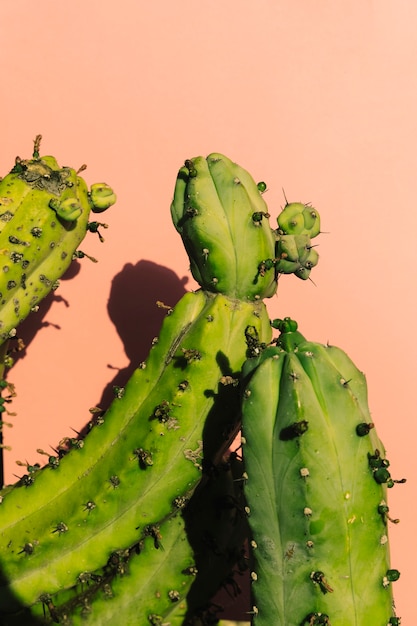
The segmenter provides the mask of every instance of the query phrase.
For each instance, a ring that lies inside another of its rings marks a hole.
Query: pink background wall
[[[7,481],[24,472],[15,460],[37,462],[36,448],[51,446],[89,421],[88,408],[99,403],[107,385],[145,357],[152,337],[157,334],[161,318],[153,303],[158,299],[174,305],[184,290],[195,286],[188,272],[188,260],[170,220],[169,209],[176,173],[185,158],[221,151],[269,184],[266,199],[274,216],[284,204],[283,187],[289,200],[311,201],[321,213],[324,233],[319,239],[321,260],[313,275],[314,284],[283,277],[277,297],[268,302],[271,317],[293,315],[309,338],[342,346],[367,374],[371,409],[396,477],[408,476],[408,483],[391,490],[390,510],[402,523],[391,528],[392,562],[403,573],[395,588],[397,607],[405,626],[417,624],[417,605],[415,601],[416,453],[413,438],[416,434],[416,245],[417,44],[415,3],[404,0],[291,0],[213,0],[209,2],[74,0],[69,4],[48,0],[2,0],[0,13],[1,125],[0,174],[6,174],[17,156],[30,157],[34,135],[43,133],[42,154],[53,153],[63,165],[89,164],[84,176],[88,183],[105,180],[118,191],[118,205],[102,217],[109,225],[103,246],[91,235],[81,248],[99,259],[98,266],[85,259],[75,280],[64,280],[56,295],[22,331],[27,340],[38,331],[9,376],[19,391],[12,408],[18,413],[4,437],[13,450],[5,453]]]

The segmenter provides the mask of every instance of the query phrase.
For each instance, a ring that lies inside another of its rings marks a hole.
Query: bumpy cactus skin
[[[311,243],[311,239],[320,234],[320,217],[316,209],[309,205],[305,205],[299,202],[287,203],[277,219],[278,223],[275,266],[277,274],[288,274],[293,273],[299,278],[305,280],[309,278],[312,268],[316,266],[319,259],[319,255]]]
[[[239,411],[239,383],[241,367],[248,354],[244,334],[249,326],[265,345],[271,340],[271,325],[262,298],[265,290],[270,295],[275,284],[273,272],[266,288],[262,276],[259,285],[254,286],[259,261],[274,238],[270,226],[260,228],[247,219],[247,204],[236,205],[232,194],[234,220],[231,228],[239,230],[243,242],[252,241],[255,250],[240,246],[234,252],[239,266],[244,259],[250,280],[239,287],[240,273],[223,283],[223,276],[229,274],[230,267],[217,267],[218,284],[226,286],[223,293],[201,290],[184,296],[167,317],[146,361],[140,365],[103,417],[98,420],[83,442],[67,440],[70,451],[61,458],[51,456],[47,467],[40,470],[30,468],[17,485],[3,491],[3,501],[0,510],[0,609],[6,624],[13,624],[24,616],[25,624],[45,613],[42,623],[77,623],[82,619],[96,626],[118,619],[123,624],[181,625],[185,615],[184,597],[192,581],[192,553],[186,539],[179,512],[188,502],[201,478],[203,465],[209,471],[220,462],[238,427]],[[223,249],[232,244],[218,239],[215,230],[219,216],[213,210],[205,221],[209,232],[203,242],[214,253],[219,244]],[[175,205],[180,210],[178,185],[183,188],[184,172],[177,181]],[[205,186],[197,186],[199,201],[205,205]],[[187,229],[187,241],[194,241],[199,235],[191,227]],[[167,567],[176,573],[164,583]],[[227,187],[231,181],[226,177],[221,183]],[[168,558],[172,550],[175,569]],[[170,590],[176,592],[174,599],[168,596]],[[252,232],[261,233],[251,240]],[[141,592],[153,588],[152,594]]]
[[[181,235],[190,259],[190,265],[193,276],[204,289],[225,294],[239,299],[248,300],[270,297],[276,292],[276,277],[273,267],[267,271],[261,268],[263,260],[275,258],[275,236],[269,224],[267,207],[255,182],[248,172],[222,154],[212,153],[207,158],[199,157],[188,160],[178,174],[171,211],[174,224]]]
[[[40,601],[33,607],[5,617],[4,626],[32,626],[57,623],[78,626],[89,624],[100,626],[119,624],[130,626],[159,626],[168,623],[172,626],[183,626],[186,611],[185,594],[193,578],[194,561],[186,538],[183,517],[177,512],[162,523],[158,530],[158,539],[147,537],[137,545],[137,549],[115,551],[110,557],[107,565],[100,573],[88,572],[80,572],[78,585],[72,589],[57,593],[53,596],[42,594]]]
[[[224,296],[199,292],[186,294],[165,321],[158,342],[152,349],[145,366],[138,368],[126,387],[123,397],[115,399],[101,423],[93,428],[80,449],[74,449],[58,463],[55,457],[50,458],[50,466],[32,474],[4,495],[0,513],[0,563],[4,584],[0,586],[0,610],[7,611],[10,604],[10,592],[24,605],[34,605],[45,592],[53,596],[59,589],[74,587],[80,572],[101,570],[114,550],[128,549],[137,544],[149,525],[159,525],[176,506],[172,503],[179,498],[189,498],[201,475],[202,455],[209,463],[220,447],[228,444],[237,410],[237,389],[227,381],[238,373],[246,355],[244,332],[249,324],[256,326],[265,342],[270,339],[270,324],[263,303],[236,302]]]
[[[0,181],[0,343],[6,342],[13,334],[15,328],[57,284],[58,280],[68,268],[79,245],[88,231],[88,221],[91,211],[103,210],[115,203],[116,197],[113,191],[105,184],[94,185],[94,193],[89,191],[85,182],[76,171],[68,167],[61,168],[53,156],[39,157],[40,135],[35,140],[34,157],[28,161],[18,158],[11,172]]]
[[[257,626],[309,626],[323,624],[334,626],[386,626],[391,618],[396,619],[393,607],[392,582],[400,575],[389,567],[387,488],[394,484],[387,469],[383,446],[370,419],[365,378],[345,353],[340,349],[306,341],[297,330],[294,321],[287,320],[277,346],[268,347],[258,358],[249,360],[244,366],[243,421],[244,461],[248,477],[245,492],[250,512],[249,518],[253,539],[253,557],[252,591],[254,599],[253,624]]]

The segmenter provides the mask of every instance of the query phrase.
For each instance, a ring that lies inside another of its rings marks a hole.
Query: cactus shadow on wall
[[[158,336],[162,322],[167,312],[163,307],[158,307],[157,302],[161,302],[168,307],[174,307],[186,291],[185,286],[188,281],[188,277],[179,278],[171,269],[146,260],[142,260],[134,264],[128,262],[112,281],[107,307],[109,316],[113,323],[122,342],[129,361],[128,365],[121,369],[109,364],[108,368],[116,371],[112,380],[106,385],[97,404],[103,410],[107,409],[114,396],[113,386],[124,386],[140,362],[145,360],[148,354],[154,337]],[[59,292],[52,292],[40,302],[38,312],[30,315],[19,325],[16,340],[10,342],[10,349],[15,363],[25,357],[36,334],[44,327],[53,326],[56,330],[60,330],[60,325],[47,319],[48,313],[53,303],[58,302],[69,308],[70,304]],[[60,281],[73,279],[80,272],[80,264],[76,260]]]
[[[114,397],[113,390],[115,386],[123,387],[127,382],[139,364],[147,358],[153,339],[158,336],[163,320],[167,313],[165,306],[173,308],[185,293],[185,286],[188,281],[188,277],[179,278],[171,269],[146,260],[141,260],[135,264],[127,263],[119,273],[113,278],[107,307],[109,315],[123,344],[125,353],[129,361],[128,365],[120,370],[110,365],[107,367],[118,370],[112,380],[107,384],[97,405],[106,410]],[[158,302],[163,304],[158,307]]]

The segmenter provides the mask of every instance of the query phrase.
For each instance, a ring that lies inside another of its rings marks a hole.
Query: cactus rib
[[[364,626],[372,622],[376,626],[385,626],[393,613],[392,583],[398,575],[390,572],[387,519],[379,508],[387,496],[387,481],[375,481],[370,461],[375,455],[378,468],[384,457],[384,448],[373,426],[362,436],[357,433],[358,424],[371,424],[365,378],[345,353],[338,348],[306,341],[297,330],[289,330],[288,324],[276,346],[267,348],[260,356],[244,365],[245,385],[242,408],[242,428],[245,444],[243,448],[245,465],[248,476],[245,492],[250,510],[249,521],[253,537],[254,577],[252,587],[255,606],[253,625],[270,625],[272,615],[276,625],[295,626],[302,624],[332,624],[339,626]]]

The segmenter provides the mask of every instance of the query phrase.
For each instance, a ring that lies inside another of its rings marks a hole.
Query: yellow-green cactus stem
[[[177,499],[189,498],[200,479],[203,462],[214,462],[218,450],[228,445],[233,434],[238,407],[238,389],[231,381],[238,379],[241,366],[246,357],[245,328],[252,324],[266,343],[271,337],[270,323],[263,303],[231,300],[225,296],[198,292],[186,294],[165,319],[158,341],[153,345],[148,360],[137,369],[121,395],[116,398],[100,423],[90,431],[81,447],[76,446],[57,463],[48,463],[48,467],[30,473],[8,492],[4,490],[0,514],[0,567],[3,575],[0,587],[0,611],[13,613],[19,606],[34,607],[42,594],[47,593],[55,604],[54,593],[73,588],[81,571],[94,572],[103,568],[113,551],[131,549],[150,525],[158,525],[171,513]]]
[[[53,595],[42,593],[34,606],[29,609],[24,608],[12,615],[5,616],[3,626],[44,626],[55,623],[74,626],[82,626],[89,623],[98,626],[121,624],[128,626],[159,626],[168,623],[172,626],[183,626],[186,610],[185,596],[194,577],[194,560],[186,536],[183,518],[179,511],[165,519],[158,528],[158,547],[155,546],[155,539],[150,535],[145,537],[130,549],[117,550],[112,553],[104,567],[98,572],[80,571],[76,586]]]
[[[253,567],[252,584],[253,600],[252,623],[257,626],[309,626],[323,624],[334,626],[384,626],[399,622],[394,610],[392,585],[399,576],[398,570],[391,569],[388,540],[387,489],[395,484],[387,469],[384,449],[369,414],[365,377],[341,349],[307,341],[298,331],[294,320],[274,321],[281,331],[277,345],[268,347],[260,356],[247,362],[243,369],[245,380],[242,403],[243,452],[247,479],[245,487],[252,538]]]
[[[16,327],[58,283],[59,279],[70,265],[74,254],[89,229],[88,222],[91,211],[103,210],[103,194],[109,193],[102,183],[99,190],[89,191],[85,182],[74,169],[59,166],[55,158],[51,156],[39,157],[41,136],[37,135],[35,143],[33,159],[23,160],[18,157],[10,173],[0,181],[0,343],[7,341],[15,332]],[[109,207],[116,201],[116,196],[111,192],[106,203]]]

